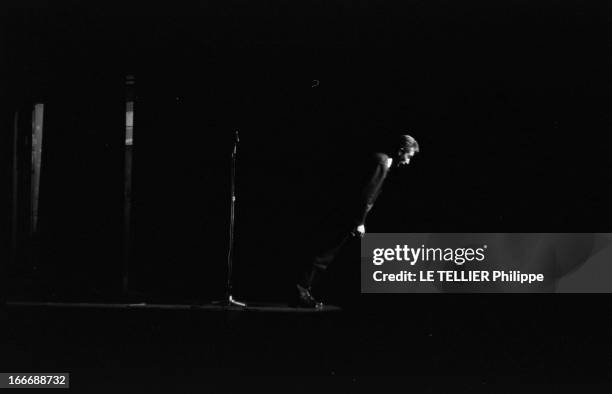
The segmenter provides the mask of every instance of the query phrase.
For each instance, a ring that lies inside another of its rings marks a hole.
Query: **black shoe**
[[[323,308],[323,303],[316,300],[311,294],[309,289],[296,284],[296,288],[289,302],[289,306],[293,307],[302,308],[319,309]]]

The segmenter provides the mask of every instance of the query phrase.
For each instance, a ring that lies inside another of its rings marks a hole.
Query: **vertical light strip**
[[[40,185],[41,163],[42,152],[43,130],[44,104],[34,104],[32,120],[32,151],[31,196],[31,233],[37,232],[38,216],[39,194]]]
[[[125,295],[129,290],[129,268],[131,256],[132,232],[131,205],[132,203],[132,153],[133,137],[134,115],[134,75],[128,75],[125,80],[126,88],[126,94],[125,98],[126,106],[125,124],[126,128],[125,136],[124,157],[124,265],[122,283],[122,288]]]

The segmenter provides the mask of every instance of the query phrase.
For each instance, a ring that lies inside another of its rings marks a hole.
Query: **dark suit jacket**
[[[388,155],[381,152],[377,152],[367,156],[363,167],[362,165],[363,175],[358,185],[361,189],[359,194],[355,196],[356,202],[354,209],[351,213],[352,224],[356,225],[365,224],[366,219],[369,212],[372,208],[380,192],[385,179],[389,171],[387,165]]]
[[[382,152],[352,153],[350,155],[344,156],[340,154],[332,161],[320,163],[320,168],[316,169],[317,178],[313,187],[317,192],[313,202],[319,207],[320,217],[323,223],[316,226],[318,232],[320,228],[334,228],[340,231],[351,230],[358,226],[365,223],[368,214],[372,208],[380,192],[385,179],[389,171],[387,164],[388,155]]]

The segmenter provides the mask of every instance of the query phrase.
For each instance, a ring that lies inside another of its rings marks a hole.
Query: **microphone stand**
[[[246,303],[240,302],[234,299],[232,295],[232,289],[233,281],[232,283],[234,249],[235,227],[235,205],[236,201],[235,184],[237,149],[239,138],[238,130],[235,131],[231,165],[231,189],[230,212],[230,223],[229,246],[227,264],[228,268],[227,273],[225,293],[225,300],[212,303],[224,306],[232,306],[247,307]]]

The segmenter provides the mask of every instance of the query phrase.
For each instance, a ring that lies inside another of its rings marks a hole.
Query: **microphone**
[[[237,142],[238,144],[239,140],[239,134],[238,130],[235,130],[235,142]]]

